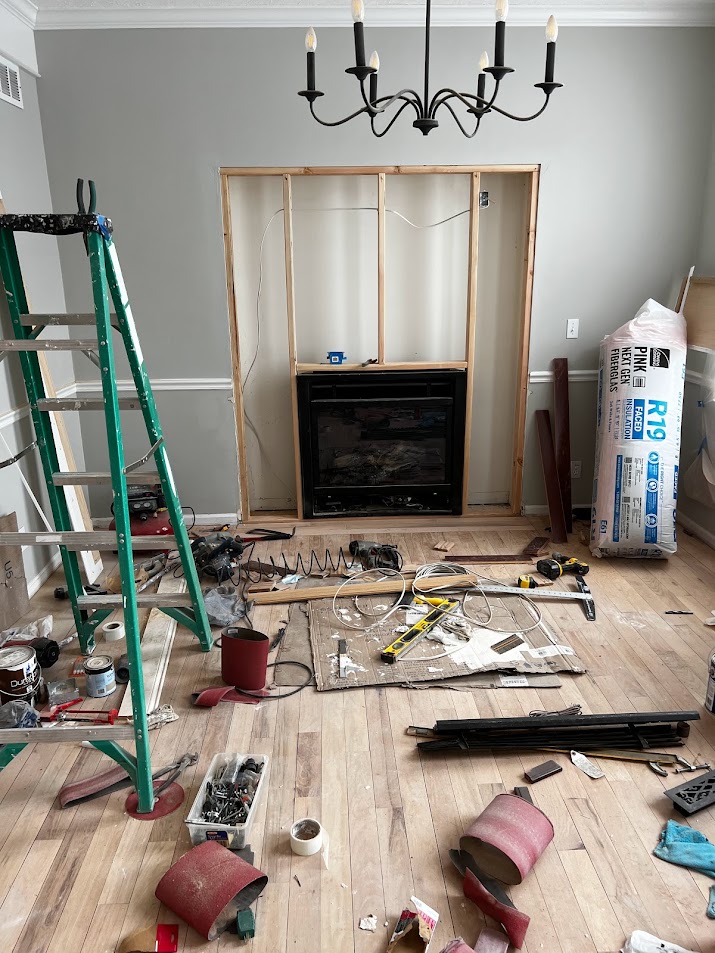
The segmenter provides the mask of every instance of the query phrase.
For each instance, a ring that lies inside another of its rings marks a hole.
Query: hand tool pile
[[[208,822],[229,825],[242,824],[246,822],[258,785],[263,765],[250,758],[242,762],[237,758],[233,758],[226,766],[219,778],[215,778],[207,783],[206,792],[201,814],[201,819]]]
[[[409,734],[433,739],[417,743],[422,751],[502,749],[547,749],[589,751],[604,749],[634,749],[647,750],[651,748],[682,746],[689,733],[689,722],[699,720],[700,716],[697,711],[674,711],[676,712],[616,713],[582,715],[471,719],[437,721],[433,729],[412,726],[407,729]]]

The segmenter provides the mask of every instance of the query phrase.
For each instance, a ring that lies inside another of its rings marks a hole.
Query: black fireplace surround
[[[462,495],[466,393],[466,372],[462,370],[390,371],[333,371],[299,374],[297,378],[299,427],[304,517],[347,515],[461,514]]]

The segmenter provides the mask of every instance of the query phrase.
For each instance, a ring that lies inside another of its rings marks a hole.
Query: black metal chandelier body
[[[555,52],[558,29],[554,16],[549,18],[546,30],[546,64],[544,81],[534,85],[544,93],[544,100],[540,108],[530,116],[517,116],[495,105],[502,81],[513,69],[504,64],[505,34],[509,0],[496,0],[494,63],[490,67],[486,51],[480,57],[476,94],[457,91],[449,87],[441,88],[430,97],[431,0],[426,0],[424,73],[423,95],[410,88],[403,89],[393,95],[377,96],[379,57],[375,51],[366,64],[363,27],[364,8],[362,0],[352,0],[355,46],[355,65],[345,70],[358,79],[363,106],[338,121],[326,121],[316,114],[314,102],[325,94],[315,86],[317,37],[312,26],[306,35],[307,69],[307,88],[297,94],[308,101],[311,114],[319,124],[329,127],[340,126],[363,114],[369,115],[373,135],[383,137],[406,109],[412,108],[416,114],[412,124],[425,135],[440,125],[436,114],[444,108],[450,113],[462,133],[468,138],[475,136],[484,115],[494,112],[516,121],[525,122],[535,119],[545,111],[552,93],[563,84],[554,81]],[[474,128],[467,129],[454,107],[462,105],[474,121]],[[395,107],[395,111],[385,126],[379,129],[375,121]],[[494,85],[490,98],[486,96],[486,73],[492,77]],[[370,80],[366,91],[366,80]]]

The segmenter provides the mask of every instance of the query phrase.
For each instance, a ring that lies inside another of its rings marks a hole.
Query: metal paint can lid
[[[14,669],[19,668],[33,661],[37,655],[32,647],[14,646],[6,648],[0,650],[0,669]]]
[[[102,674],[113,669],[114,662],[112,656],[102,655],[88,657],[82,664],[86,674]]]

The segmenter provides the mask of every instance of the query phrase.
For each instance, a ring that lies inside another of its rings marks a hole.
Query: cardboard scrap
[[[0,546],[0,631],[10,627],[21,617],[29,611],[29,602],[21,546]],[[0,532],[18,532],[18,525],[15,512],[0,516]]]
[[[399,944],[401,949],[408,949],[419,950],[423,953],[428,953],[431,941],[440,915],[425,903],[413,896],[410,898],[412,905],[416,908],[416,912],[408,908],[403,909],[392,935],[387,948],[387,953],[391,953]]]

